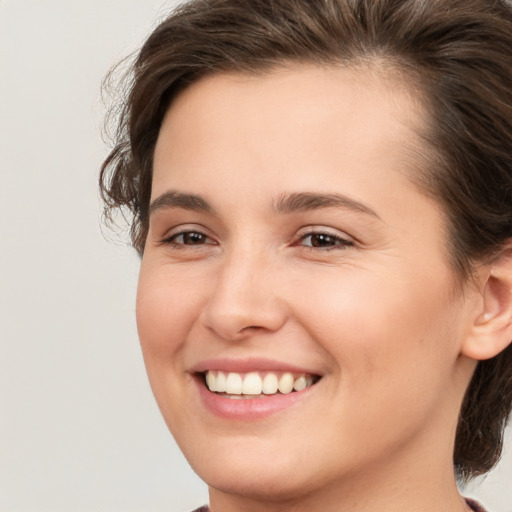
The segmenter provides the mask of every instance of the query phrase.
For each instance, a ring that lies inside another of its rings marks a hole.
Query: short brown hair
[[[450,254],[455,270],[464,277],[469,277],[473,263],[495,255],[512,237],[512,10],[507,0],[192,0],[176,10],[154,30],[137,56],[129,76],[127,96],[123,98],[113,150],[102,165],[100,183],[107,219],[115,208],[126,208],[133,216],[131,232],[133,246],[142,254],[147,234],[152,175],[153,153],[163,118],[176,93],[207,74],[224,72],[261,73],[289,62],[351,65],[377,58],[387,60],[404,75],[421,84],[421,93],[430,113],[433,128],[426,138],[432,154],[437,157],[418,180],[424,191],[437,199],[445,212],[450,226]],[[512,345],[495,358],[479,363],[466,394],[460,415],[455,445],[454,460],[460,478],[465,479],[485,473],[495,465],[501,454],[504,428],[512,407]]]

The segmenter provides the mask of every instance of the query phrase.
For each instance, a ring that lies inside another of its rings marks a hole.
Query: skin
[[[209,484],[212,512],[253,511],[376,511],[451,511],[466,511],[455,485],[451,461],[460,402],[476,364],[465,352],[476,351],[473,331],[485,302],[484,280],[461,286],[450,265],[446,247],[444,215],[439,205],[420,191],[411,180],[415,166],[409,149],[422,147],[415,134],[427,118],[406,87],[370,69],[329,68],[294,66],[260,76],[216,75],[197,81],[177,97],[164,119],[155,152],[152,202],[170,191],[201,196],[211,209],[154,204],[141,268],[137,302],[138,329],[150,383],[166,423],[195,471]],[[323,376],[306,397],[292,407],[255,421],[231,421],[217,416],[204,407],[193,378],[193,366],[208,358],[246,359],[255,357],[287,362]],[[276,211],[278,199],[293,193],[342,195],[347,203],[306,210]]]

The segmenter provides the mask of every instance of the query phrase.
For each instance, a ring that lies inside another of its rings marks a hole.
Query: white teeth
[[[280,379],[279,380],[278,388],[281,394],[287,394],[289,393],[293,390],[294,380],[293,375],[290,373],[284,373]]]
[[[206,383],[208,388],[212,391],[217,391],[216,386],[216,378],[213,372],[207,372],[206,375]]]
[[[217,375],[215,387],[215,391],[220,392],[225,392],[226,390],[226,384],[227,378],[225,373],[220,371],[219,371]]]
[[[262,391],[262,380],[258,373],[253,372],[246,375],[243,381],[242,389],[242,393],[245,395],[251,394],[254,395],[260,395]]]
[[[278,388],[278,380],[276,375],[272,373],[268,373],[264,378],[262,384],[262,389],[263,393],[268,395],[270,394],[274,394],[277,392]]]
[[[284,372],[279,379],[275,372],[265,372],[263,379],[259,372],[252,372],[245,374],[241,374],[234,372],[227,373],[220,371],[207,371],[205,377],[206,384],[209,390],[218,393],[225,393],[231,398],[257,398],[266,395],[273,395],[277,393],[287,394],[293,391],[302,391],[313,384],[313,377],[310,375],[299,375],[296,379],[291,372]]]
[[[226,380],[225,392],[229,394],[238,395],[242,394],[242,378],[240,374],[236,373],[229,373]]]
[[[306,379],[304,376],[301,376],[294,381],[293,388],[296,391],[300,391],[304,390],[307,386]]]

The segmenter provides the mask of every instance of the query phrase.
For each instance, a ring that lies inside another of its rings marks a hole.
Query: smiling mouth
[[[268,397],[287,394],[302,391],[312,386],[319,381],[321,377],[309,374],[296,374],[289,372],[254,372],[242,373],[208,370],[202,374],[205,385],[209,391],[228,398],[235,399],[251,399]]]

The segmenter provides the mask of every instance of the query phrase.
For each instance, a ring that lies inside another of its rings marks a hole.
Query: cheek
[[[145,359],[148,364],[148,358],[164,358],[169,361],[182,347],[185,342],[187,334],[196,318],[201,299],[198,288],[190,285],[190,280],[184,283],[181,277],[169,267],[153,265],[143,262],[141,268],[137,292],[137,300],[136,311],[138,332]]]
[[[318,278],[314,280],[318,289],[305,296],[302,308],[309,324],[308,328],[331,356],[339,370],[341,379],[351,393],[360,393],[359,399],[368,399],[372,396],[381,396],[389,392],[398,396],[407,394],[434,393],[442,384],[442,379],[447,377],[457,357],[457,331],[455,307],[447,291],[446,281],[441,275],[439,279],[430,279],[428,290],[414,277],[403,272],[384,275],[377,272],[354,272],[339,280]]]
[[[457,328],[454,324],[453,304],[445,295],[447,288],[431,281],[428,293],[417,292],[422,288],[406,280],[380,280],[365,274],[360,274],[357,279],[344,279],[344,286],[335,286],[327,281],[316,280],[317,285],[323,284],[321,293],[311,293],[304,298],[302,308],[307,328],[329,354],[336,369],[333,373],[338,383],[332,388],[331,413],[336,430],[331,434],[354,440],[364,440],[364,449],[374,453],[381,453],[383,449],[392,451],[423,429],[449,414],[454,408],[453,398],[450,394],[452,369],[457,357],[456,344]],[[354,458],[362,457],[361,445],[355,442]]]

